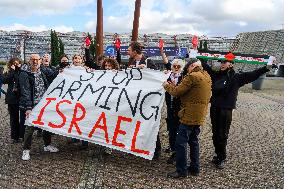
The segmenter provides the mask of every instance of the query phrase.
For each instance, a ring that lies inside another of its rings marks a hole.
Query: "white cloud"
[[[284,0],[174,0],[143,0],[142,3],[140,19],[140,33],[156,33],[161,32],[170,34],[185,33],[204,35],[225,35],[233,36],[240,32],[276,29],[281,29],[284,22],[284,16],[283,12],[284,4]],[[89,21],[85,23],[85,28],[80,29],[85,31],[96,32],[96,13],[91,11],[95,10],[95,0],[37,0],[0,0],[0,18],[7,15],[27,17],[33,15],[48,15],[52,14],[56,15],[67,12],[91,17]],[[109,32],[132,32],[133,13],[135,6],[135,1],[123,0],[113,1],[109,4],[104,3],[104,31]],[[43,25],[35,27],[41,29],[50,23],[43,23]],[[87,5],[93,5],[91,10],[86,9]],[[72,30],[73,28],[68,27],[61,30]],[[84,5],[84,12],[79,8]],[[77,23],[73,22],[75,29]]]
[[[26,26],[22,24],[14,23],[13,25],[5,26],[0,26],[0,30],[11,31],[20,30],[24,30],[36,32],[46,31],[50,29],[53,29],[59,32],[65,33],[74,31],[75,30],[71,27],[68,27],[63,25],[51,27],[48,27],[44,25],[34,26]]]
[[[94,0],[83,0],[85,1],[77,0],[67,0],[69,1],[63,0],[31,0],[27,1],[21,0],[1,0],[0,3],[0,16],[12,15],[13,16],[29,16],[34,14],[43,15],[60,14],[65,13],[71,10],[76,7],[82,6],[90,4],[94,2]]]
[[[238,26],[243,26],[241,27],[247,26],[247,22],[241,21],[240,21],[236,23],[240,25]]]
[[[140,19],[140,33],[153,33],[160,32],[172,34],[179,33],[183,33],[215,35],[222,35],[233,36],[240,32],[249,31],[257,31],[261,30],[280,29],[284,19],[283,9],[284,7],[284,0],[175,0],[143,0],[142,3]],[[126,13],[122,16],[111,16],[105,15],[104,20],[104,31],[115,32],[131,32],[133,19],[134,3],[129,2],[129,0],[121,0],[111,7],[115,10],[126,10]],[[96,18],[95,21],[87,22],[86,27],[88,30],[95,31],[96,25]]]

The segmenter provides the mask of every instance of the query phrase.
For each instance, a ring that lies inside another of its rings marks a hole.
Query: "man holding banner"
[[[168,173],[167,177],[174,178],[180,178],[187,177],[188,174],[196,176],[199,175],[200,168],[199,161],[199,147],[198,136],[200,132],[200,126],[204,123],[211,94],[211,79],[207,72],[202,69],[201,62],[197,59],[189,59],[184,69],[184,77],[179,85],[175,86],[165,81],[163,85],[165,89],[170,95],[180,97],[181,103],[181,109],[178,114],[181,124],[179,125],[178,132],[176,139],[176,171],[174,172]],[[190,167],[187,166],[187,143],[190,147]]]
[[[41,73],[40,64],[41,66],[40,57],[38,54],[32,54],[30,59],[30,63],[27,67],[23,67],[19,75],[20,97],[19,106],[26,110],[26,117],[28,118],[30,114],[33,107],[38,104],[47,88],[49,84],[45,74],[42,71]],[[30,159],[30,152],[32,140],[32,136],[35,129],[35,127],[31,126],[27,126],[25,130],[23,150],[22,159],[26,161]],[[54,152],[58,152],[57,148],[51,145],[51,133],[44,130],[42,135],[44,142],[44,151]]]

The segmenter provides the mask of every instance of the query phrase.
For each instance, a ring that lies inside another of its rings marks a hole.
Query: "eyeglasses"
[[[173,68],[178,68],[178,69],[182,67],[179,65],[173,65]]]
[[[33,59],[35,58],[31,59],[33,61],[40,61],[42,59]]]

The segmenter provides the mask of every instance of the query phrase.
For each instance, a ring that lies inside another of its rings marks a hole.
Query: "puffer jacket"
[[[178,86],[169,85],[169,84],[164,87],[165,89],[170,95],[180,97],[181,103],[181,109],[178,114],[181,123],[187,125],[202,125],[204,124],[207,113],[208,106],[211,95],[211,79],[208,73],[201,68],[202,67],[197,67],[190,73],[186,75]]]

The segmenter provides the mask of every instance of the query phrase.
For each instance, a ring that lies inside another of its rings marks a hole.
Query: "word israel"
[[[152,159],[155,150],[155,146],[161,117],[161,109],[164,99],[164,90],[162,87],[162,83],[167,77],[164,73],[152,70],[143,70],[135,69],[120,71],[100,71],[88,72],[83,68],[68,68],[55,79],[46,92],[43,98],[33,110],[27,122],[32,125],[54,133],[87,141],[119,150],[133,154],[148,159]]]

